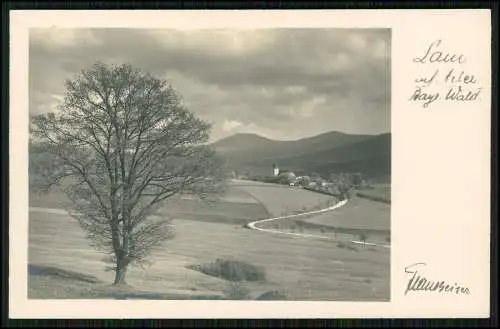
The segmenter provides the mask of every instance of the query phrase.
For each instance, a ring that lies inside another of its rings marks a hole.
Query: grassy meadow
[[[277,291],[288,300],[388,301],[390,294],[390,249],[355,246],[348,248],[336,241],[311,239],[253,231],[243,227],[242,222],[281,215],[285,211],[289,212],[315,208],[330,203],[330,196],[288,187],[236,182],[220,200],[212,204],[203,204],[196,200],[184,198],[173,200],[159,212],[163,215],[171,217],[175,226],[175,237],[153,252],[152,264],[144,269],[132,268],[127,275],[128,288],[111,287],[113,272],[105,270],[104,256],[91,248],[87,239],[75,220],[65,214],[51,213],[39,208],[56,208],[61,195],[32,196],[29,223],[29,298],[117,298],[126,292],[130,298],[165,299],[232,299],[231,292],[235,284],[243,286],[249,292],[241,299],[256,299],[265,292]],[[265,281],[235,283],[194,270],[193,266],[215,261],[217,259],[240,260],[259,267],[265,271]],[[332,215],[342,209],[331,211]]]
[[[336,203],[335,198],[326,194],[316,193],[297,187],[291,187],[283,185],[255,182],[235,182],[234,186],[244,191],[256,199],[266,208],[270,215],[275,217],[310,211],[328,207]]]

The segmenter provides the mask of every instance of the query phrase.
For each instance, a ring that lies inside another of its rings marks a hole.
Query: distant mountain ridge
[[[229,168],[239,173],[246,173],[250,175],[272,175],[272,165],[276,164],[279,168],[296,171],[300,174],[318,173],[326,178],[332,172],[360,172],[369,178],[386,181],[390,177],[391,141],[391,133],[386,133],[374,135],[348,134],[336,131],[332,131],[314,136],[292,141],[282,141],[274,140],[254,134],[238,134],[227,137],[211,144],[217,151],[228,160]]]

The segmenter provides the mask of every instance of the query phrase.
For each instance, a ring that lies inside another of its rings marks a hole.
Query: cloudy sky
[[[212,141],[240,132],[256,133],[269,138],[285,140],[302,138],[333,130],[349,133],[377,134],[390,131],[390,30],[354,29],[278,29],[256,30],[201,30],[197,31],[117,29],[37,29],[30,32],[30,113],[35,114],[54,110],[64,93],[64,80],[99,61],[118,63],[126,62],[167,80],[181,93],[187,106],[200,117],[212,123]]]

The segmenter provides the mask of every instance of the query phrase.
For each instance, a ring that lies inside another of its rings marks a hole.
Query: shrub
[[[240,300],[247,299],[250,292],[241,281],[230,281],[229,284],[228,288],[224,291],[224,294],[227,299],[234,300]]]
[[[338,246],[339,248],[349,250],[358,252],[357,251],[359,250],[350,244],[344,243],[345,242],[340,242],[337,244],[337,248]]]
[[[217,261],[197,266],[191,268],[199,271],[205,274],[231,281],[265,281],[265,273],[263,269],[243,261],[235,260],[229,260],[217,259]]]

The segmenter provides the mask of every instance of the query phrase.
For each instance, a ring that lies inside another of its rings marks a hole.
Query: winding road
[[[261,223],[274,221],[274,220],[295,218],[303,216],[307,216],[326,212],[334,210],[347,204],[348,200],[347,199],[339,202],[333,206],[314,211],[291,215],[285,216],[276,217],[260,220],[255,221],[247,224],[246,226],[250,229],[259,231],[264,232],[276,234],[282,234],[296,236],[304,238],[319,239],[324,239],[335,240],[327,236],[325,236],[310,234],[296,233],[290,232],[286,232],[278,230],[266,229],[255,226]],[[356,241],[354,240],[350,243],[372,246],[387,248],[391,247],[387,245],[381,245],[373,243],[369,243],[361,241]]]
[[[332,206],[325,208],[313,211],[303,213],[284,216],[268,218],[251,222],[246,225],[246,227],[253,230],[267,233],[289,235],[303,238],[336,240],[332,238],[327,236],[300,233],[288,232],[272,229],[266,229],[257,226],[262,223],[269,222],[277,220],[288,219],[318,214],[334,210],[343,206],[347,204],[349,200],[343,200]],[[34,207],[29,207],[30,211],[50,213],[57,214],[68,214],[67,210],[59,209],[48,208]],[[386,248],[390,248],[390,245],[382,245],[360,241],[351,241],[351,243]]]

